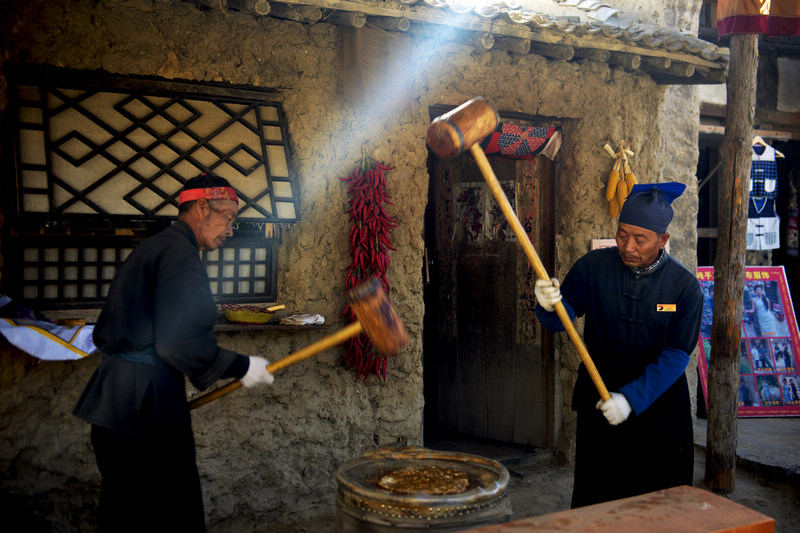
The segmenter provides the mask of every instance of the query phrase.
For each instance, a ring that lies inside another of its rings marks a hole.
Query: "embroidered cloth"
[[[530,159],[541,154],[553,160],[561,145],[561,130],[552,126],[525,126],[503,122],[499,122],[494,132],[482,140],[480,145],[487,156],[504,157],[512,159]]]

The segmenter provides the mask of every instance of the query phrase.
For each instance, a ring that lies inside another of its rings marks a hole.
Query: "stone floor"
[[[743,418],[738,420],[737,465],[734,492],[724,497],[775,519],[777,533],[800,532],[800,418]],[[563,464],[548,451],[472,439],[440,437],[426,440],[425,447],[474,454],[494,459],[505,465],[510,474],[509,490],[514,520],[561,511],[569,509],[572,486],[572,472],[570,464]],[[706,419],[698,419],[695,429],[695,463],[694,486],[705,489],[704,481],[707,423]]]

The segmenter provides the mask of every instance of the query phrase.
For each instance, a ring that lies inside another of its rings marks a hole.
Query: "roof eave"
[[[494,11],[489,17],[473,11],[458,13],[437,7],[416,4],[418,0],[383,1],[379,2],[340,0],[228,0],[228,8],[246,11],[253,15],[295,20],[307,24],[326,23],[351,27],[374,26],[387,31],[436,32],[439,37],[458,41],[479,48],[501,47],[511,53],[534,53],[552,60],[574,61],[594,61],[650,76],[656,83],[689,85],[725,83],[729,61],[728,50],[688,34],[641,24],[622,27],[606,23],[583,22],[567,17],[555,17],[539,13],[528,13],[516,10]],[[211,8],[218,4],[217,0],[194,0]]]

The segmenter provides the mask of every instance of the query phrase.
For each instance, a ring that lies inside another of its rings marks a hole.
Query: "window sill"
[[[259,331],[272,331],[293,332],[311,330],[320,330],[330,328],[330,324],[296,325],[286,325],[277,323],[257,324],[252,325],[231,323],[223,319],[215,324],[214,329],[215,332]]]

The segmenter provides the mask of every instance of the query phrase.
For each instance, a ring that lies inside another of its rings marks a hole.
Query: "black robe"
[[[690,397],[684,372],[698,339],[702,316],[703,294],[696,276],[668,254],[653,271],[638,274],[622,263],[616,247],[594,250],[579,259],[566,276],[561,287],[563,302],[571,316],[586,316],[583,338],[587,349],[608,391],[623,393],[633,409],[631,416],[619,426],[611,426],[596,407],[599,395],[584,366],[580,366],[571,406],[578,414],[575,478],[572,506],[577,507],[640,494],[677,485],[692,484],[693,444]],[[545,327],[554,330],[564,329],[556,315],[537,307],[537,315]]]
[[[218,314],[205,269],[200,259],[197,241],[190,227],[182,221],[176,221],[173,225],[141,243],[118,270],[93,333],[94,343],[105,355],[74,408],[74,414],[92,424],[92,442],[103,479],[100,510],[100,529],[117,531],[167,529],[165,520],[173,520],[180,531],[204,530],[203,504],[195,458],[194,440],[185,390],[185,376],[201,390],[223,377],[241,378],[250,364],[247,357],[218,346],[213,328]]]

